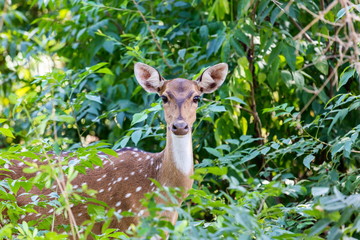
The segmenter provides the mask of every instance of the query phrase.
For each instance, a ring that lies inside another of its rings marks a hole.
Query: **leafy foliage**
[[[49,158],[46,153],[52,151],[57,154],[64,150],[71,150],[72,154],[59,166],[54,163],[40,167],[32,161],[25,161],[27,172],[40,172],[35,178],[29,180],[8,178],[0,181],[0,238],[35,239],[66,239],[73,223],[69,222],[66,234],[55,233],[51,227],[51,216],[43,216],[36,222],[21,222],[21,216],[35,211],[34,206],[53,206],[59,214],[71,214],[70,204],[81,199],[81,192],[89,193],[94,198],[88,200],[92,219],[75,227],[71,234],[84,238],[90,234],[94,222],[123,217],[97,203],[95,191],[85,188],[75,191],[70,181],[86,167],[103,166],[96,152],[101,151],[111,155],[114,149],[126,146],[137,146],[145,150],[160,151],[165,145],[165,129],[160,102],[155,95],[145,94],[133,79],[133,64],[139,60],[155,67],[168,79],[179,77],[194,79],[208,66],[223,61],[230,65],[230,73],[224,86],[214,96],[205,96],[198,111],[198,120],[193,129],[196,164],[195,183],[183,208],[179,208],[180,218],[176,227],[154,216],[161,210],[176,206],[155,205],[154,197],[162,192],[148,194],[144,203],[152,214],[131,230],[133,238],[143,238],[170,233],[172,239],[356,239],[360,237],[360,180],[359,176],[360,146],[359,136],[360,128],[359,110],[360,106],[358,30],[359,6],[347,1],[272,1],[268,0],[142,1],[131,0],[72,1],[14,1],[2,0],[0,4],[0,140],[0,167],[5,171],[12,160],[27,157],[40,160]],[[48,188],[64,174],[68,176],[62,196],[56,201],[47,201],[41,196],[33,196],[32,203],[22,207],[17,206],[14,195],[19,189]],[[95,239],[128,238],[127,233],[121,233],[104,225],[102,235]],[[164,189],[171,197],[177,194],[175,189]],[[102,141],[89,145],[93,136]],[[71,156],[75,156],[82,161],[72,161]],[[8,223],[4,219],[4,212],[8,217]]]

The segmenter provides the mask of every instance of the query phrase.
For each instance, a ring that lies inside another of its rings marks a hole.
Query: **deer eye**
[[[163,103],[167,103],[168,102],[168,98],[165,96],[163,95],[161,96]]]
[[[198,103],[200,100],[200,96],[195,96],[193,99],[193,101],[194,103]]]

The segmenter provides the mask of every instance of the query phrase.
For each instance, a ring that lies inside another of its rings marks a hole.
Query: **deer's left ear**
[[[218,89],[221,86],[225,79],[228,71],[228,65],[225,63],[220,63],[218,64],[210,67],[205,70],[196,81],[202,93],[211,93]]]

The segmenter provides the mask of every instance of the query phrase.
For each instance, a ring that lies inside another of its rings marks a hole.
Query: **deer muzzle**
[[[185,121],[181,120],[177,120],[172,124],[171,131],[176,135],[186,135],[189,131],[190,129],[188,125]]]

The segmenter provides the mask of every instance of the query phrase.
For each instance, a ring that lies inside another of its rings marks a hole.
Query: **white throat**
[[[188,134],[182,136],[178,136],[172,133],[171,134],[172,149],[172,153],[176,168],[185,175],[189,175],[193,168],[193,158],[192,139],[192,135],[190,131]]]

